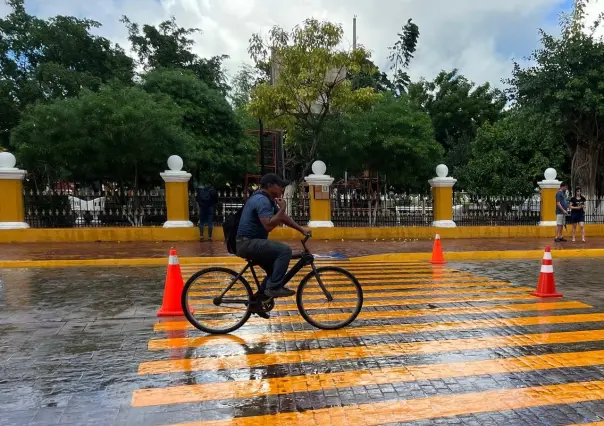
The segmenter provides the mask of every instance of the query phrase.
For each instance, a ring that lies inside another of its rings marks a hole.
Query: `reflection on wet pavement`
[[[538,278],[540,262],[499,262],[452,264],[436,269],[426,263],[346,263],[345,267],[357,275],[364,287],[365,301],[362,313],[350,327],[335,331],[316,330],[298,315],[293,298],[279,301],[269,320],[253,316],[243,328],[227,336],[206,336],[182,318],[157,319],[156,314],[162,298],[165,268],[110,268],[20,269],[0,270],[0,425],[255,425],[304,424],[317,425],[438,424],[511,425],[537,424],[562,425],[592,423],[604,419],[604,267],[599,259],[554,260],[557,288],[566,297],[548,300],[529,296]],[[183,265],[185,280],[196,267]]]

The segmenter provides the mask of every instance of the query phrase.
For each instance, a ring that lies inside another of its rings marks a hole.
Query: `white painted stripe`
[[[553,265],[542,265],[541,268],[541,273],[553,273]]]
[[[175,255],[171,255],[170,257],[169,255],[169,265],[172,265],[179,264],[178,259],[179,258]]]
[[[552,260],[552,256],[551,252],[544,252],[544,256],[543,259],[546,260]]]

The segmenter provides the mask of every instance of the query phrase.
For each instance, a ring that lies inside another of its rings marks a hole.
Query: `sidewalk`
[[[69,260],[102,259],[161,258],[167,258],[170,248],[177,248],[179,257],[224,257],[229,255],[223,242],[219,241],[214,243],[186,242],[131,242],[117,243],[113,242],[91,243],[44,243],[0,244],[0,261],[17,260]],[[604,237],[589,239],[586,243],[576,242],[556,243],[551,239],[443,239],[442,243],[444,252],[499,251],[524,250],[543,250],[548,244],[553,250],[574,249],[604,249]],[[391,253],[431,253],[433,240],[401,241],[372,240],[368,241],[353,240],[345,241],[310,240],[308,246],[314,254],[323,255],[338,254],[348,257],[353,257]],[[295,252],[301,247],[299,242],[292,240],[289,244]]]

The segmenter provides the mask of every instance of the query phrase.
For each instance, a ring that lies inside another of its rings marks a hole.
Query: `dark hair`
[[[583,190],[579,187],[576,187],[575,190],[575,194],[577,191],[581,191]]]
[[[561,188],[565,187],[568,185],[564,182],[561,182],[560,187]]]

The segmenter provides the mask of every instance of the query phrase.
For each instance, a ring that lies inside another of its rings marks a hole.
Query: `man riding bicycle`
[[[260,183],[260,190],[255,192],[247,201],[242,211],[236,238],[236,252],[237,256],[254,262],[266,271],[267,275],[260,288],[260,292],[271,298],[293,296],[296,292],[283,286],[283,281],[292,257],[292,249],[286,244],[268,240],[269,233],[282,224],[292,228],[305,235],[310,235],[310,232],[304,229],[286,214],[286,202],[282,198],[284,189],[289,183],[271,173],[262,177]]]

